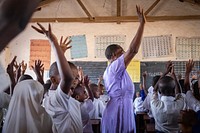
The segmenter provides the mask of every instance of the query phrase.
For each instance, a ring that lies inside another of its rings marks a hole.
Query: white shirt
[[[45,107],[48,113],[50,112],[50,116],[52,117],[53,123],[55,126],[58,133],[81,133],[83,132],[83,128],[82,124],[80,107],[80,103],[73,98],[66,94],[61,90],[60,86],[57,87],[55,94],[50,97],[49,98],[47,105]]]
[[[155,121],[155,129],[159,131],[161,131],[167,133],[178,133],[179,129],[178,123],[178,119],[180,112],[180,110],[182,110],[184,106],[184,97],[183,99],[182,95],[178,95],[178,96],[175,100],[175,97],[169,96],[162,96],[160,101],[157,93],[153,93],[153,95],[151,99],[151,105],[152,113],[154,117]]]
[[[110,99],[111,98],[107,95],[103,94],[104,95],[100,95],[99,101],[100,99],[103,103],[105,107],[106,105]]]
[[[41,105],[41,102],[43,97],[44,89],[42,85],[38,82],[33,80],[25,80],[20,82],[19,81],[15,87],[12,98],[11,99],[3,128],[3,133],[51,133],[52,131],[52,122],[50,117],[45,110]]]
[[[92,127],[92,123],[91,125],[90,120],[89,113],[94,107],[91,99],[89,99],[85,100],[85,101],[81,103],[80,108],[81,106],[81,112],[83,127],[83,133],[93,133]]]
[[[133,106],[135,110],[135,114],[137,112],[145,111],[145,110],[143,106],[143,102],[142,97],[136,97],[133,103]]]
[[[104,111],[105,107],[102,101],[98,99],[94,98],[94,99],[93,103],[94,107],[90,112],[89,114],[91,119],[101,119]]]
[[[187,90],[186,97],[185,96],[186,100],[187,106],[190,106],[188,107],[196,112],[200,110],[200,101],[197,100],[194,96],[191,90],[189,90],[188,92]]]

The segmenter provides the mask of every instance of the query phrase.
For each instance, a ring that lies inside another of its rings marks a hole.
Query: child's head
[[[175,96],[175,89],[176,85],[175,82],[173,78],[169,76],[165,76],[163,77],[159,80],[158,87],[160,91],[163,96]]]
[[[89,86],[94,96],[94,98],[98,98],[97,99],[100,97],[100,93],[98,87],[99,86],[93,83],[91,84],[89,85],[91,86]]]
[[[33,79],[30,75],[26,74],[22,75],[21,75],[18,81],[19,82],[23,81],[24,80]]]
[[[100,95],[103,95],[104,93],[104,91],[105,89],[103,84],[101,84],[98,86],[99,88],[98,87]]]
[[[193,93],[194,97],[198,100],[200,100],[200,95],[198,85],[198,81],[194,82],[192,85]]]
[[[159,75],[157,75],[153,77],[152,86],[154,87],[160,78],[162,76]]]
[[[84,100],[88,98],[88,94],[87,93],[84,86],[80,85],[77,85],[76,88],[74,88],[72,96],[74,98],[80,102],[84,102]]]
[[[140,97],[140,92],[138,92],[140,91],[136,92],[136,97]]]
[[[106,48],[105,55],[107,59],[112,61],[115,60],[123,54],[124,52],[123,48],[119,45],[115,44],[112,44],[110,45]]]

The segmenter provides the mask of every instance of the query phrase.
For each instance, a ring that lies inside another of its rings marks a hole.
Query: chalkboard
[[[144,71],[147,71],[148,74],[147,79],[146,86],[149,87],[151,86],[153,77],[157,75],[159,75],[164,72],[165,72],[166,68],[166,63],[168,62],[141,62],[141,76]],[[183,79],[185,75],[185,70],[186,62],[188,61],[172,61],[174,65],[176,77],[177,76],[179,75],[177,74],[181,74]],[[200,71],[200,63],[199,61],[195,61],[195,65],[193,71],[192,70],[191,75],[196,74],[199,69]],[[141,77],[142,79],[142,76]]]
[[[107,66],[107,62],[98,62],[82,61],[74,61],[73,63],[78,66],[82,67],[83,69],[84,74],[89,76],[89,77],[92,82],[92,83],[96,83],[97,84],[99,76],[103,76],[103,74]]]

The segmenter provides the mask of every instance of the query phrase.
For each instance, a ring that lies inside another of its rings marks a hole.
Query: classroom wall
[[[97,35],[120,35],[118,34],[126,35],[126,43],[125,50],[127,49],[130,43],[134,36],[139,25],[139,22],[131,22],[129,23],[123,23],[119,24],[111,23],[51,23],[53,31],[58,38],[63,35],[63,36],[80,35],[86,35],[86,41],[88,49],[88,57],[84,58],[76,59],[72,60],[70,56],[70,51],[67,51],[65,54],[68,60],[75,61],[106,61],[106,59],[98,58],[94,58],[95,53],[94,52],[94,44],[95,40],[94,36]],[[194,21],[169,21],[151,22],[147,22],[145,26],[144,36],[154,36],[167,35],[172,34],[174,50],[175,50],[175,37],[180,36],[190,37],[195,36],[200,36],[200,21]],[[30,54],[30,39],[46,39],[45,36],[38,33],[31,28],[31,25],[36,25],[36,23],[30,23],[24,31],[8,44],[8,49],[1,53],[1,61],[4,66],[8,64],[15,55],[17,55],[17,61],[20,62],[23,60],[28,63]],[[169,57],[162,58],[142,59],[142,53],[141,46],[139,51],[135,58],[141,61],[161,61],[176,60],[175,51],[173,56]],[[52,50],[51,57],[51,62],[56,61]],[[27,70],[27,73],[35,76],[31,70]],[[41,23],[46,27],[47,27],[47,23]],[[46,79],[48,74],[49,73],[45,72]]]

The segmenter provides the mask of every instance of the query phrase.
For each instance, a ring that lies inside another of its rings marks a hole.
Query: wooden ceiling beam
[[[117,0],[117,17],[120,17],[121,15],[121,0]],[[120,24],[120,21],[118,21],[117,24]]]
[[[119,16],[121,17],[113,16],[101,16],[97,17],[94,17],[93,20],[88,19],[87,17],[83,18],[33,18],[29,21],[32,22],[64,22],[75,22],[92,23],[100,23],[117,22],[138,22],[138,17],[136,16]],[[186,16],[147,16],[147,21],[151,22],[158,21],[168,21],[185,20],[200,20],[200,15],[188,15]]]
[[[147,10],[147,11],[143,14],[148,15],[148,13],[152,10],[154,9],[152,8],[156,8],[155,7],[160,1],[161,0],[156,0]]]
[[[82,2],[81,0],[77,0],[77,1],[83,10],[89,18],[91,20],[93,20],[93,18],[91,14],[89,12],[85,6]]]

